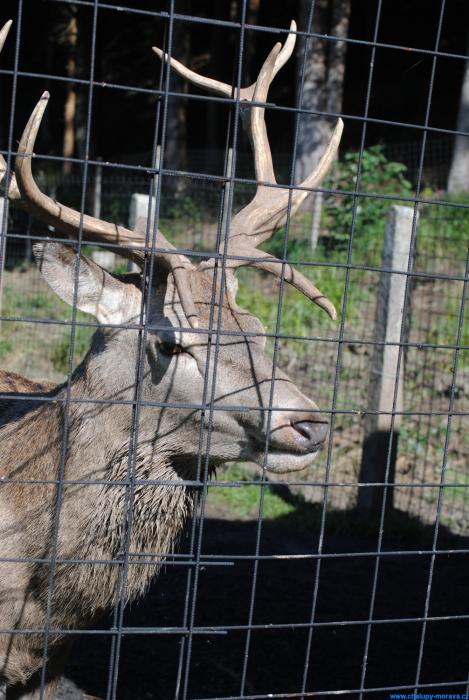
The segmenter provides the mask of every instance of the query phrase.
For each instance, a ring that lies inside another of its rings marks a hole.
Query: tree
[[[187,171],[187,100],[182,97],[170,97],[168,103],[164,163],[166,169]],[[186,65],[189,64],[191,49],[190,35],[187,24],[181,21],[174,21],[173,26],[171,55]],[[170,71],[170,91],[182,95],[188,92],[188,86],[187,81],[181,79],[174,71]],[[186,184],[179,178],[175,178],[173,182],[176,192],[182,192]],[[178,12],[189,14],[191,9],[189,0],[184,1]]]
[[[455,137],[452,161],[449,174],[447,188],[449,192],[455,194],[469,191],[469,136],[457,135]],[[469,133],[469,59],[466,64],[463,78],[457,124],[457,131]],[[469,56],[469,41],[467,52]]]
[[[64,111],[63,157],[67,159],[74,157],[75,147],[75,123],[77,99],[76,86],[73,82],[67,84]],[[77,61],[76,52],[78,33],[76,9],[73,5],[69,7],[70,16],[69,20],[64,30],[63,41],[66,45],[68,54],[66,66],[67,76],[72,79],[76,77],[77,71]],[[70,174],[72,167],[72,163],[68,160],[63,161],[63,174]]]
[[[346,42],[327,39],[328,36],[332,37],[347,38],[352,0],[317,0],[312,4],[313,0],[301,0],[299,29],[322,35],[300,40],[297,55],[297,62],[299,74],[297,85],[297,102],[300,107],[313,113],[300,115],[295,170],[296,181],[300,183],[315,166],[331,136],[334,121],[327,117],[315,116],[314,112],[340,113],[342,106],[343,89],[345,69]]]
[[[71,4],[60,8],[51,21],[50,34],[53,46],[54,58],[53,63],[57,64],[64,61],[66,75],[72,82],[66,83],[64,99],[63,118],[62,153],[64,160],[62,166],[63,175],[71,174],[74,164],[68,160],[74,157],[85,158],[85,151],[87,112],[87,90],[83,88],[78,89],[75,79],[79,77],[86,77],[88,73],[87,69],[89,60],[87,54],[88,47],[84,39],[88,33],[83,14],[77,6]]]

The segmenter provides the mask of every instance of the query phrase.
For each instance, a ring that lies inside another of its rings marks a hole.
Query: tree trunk
[[[173,170],[187,170],[187,117],[188,101],[182,97],[173,97],[169,96],[168,103],[165,142],[164,167]],[[180,21],[175,21],[173,25],[171,55],[186,65],[190,65],[190,37],[187,25]],[[171,70],[169,91],[182,94],[188,92],[188,86],[187,81],[181,79],[175,72]],[[180,177],[172,178],[175,191],[182,192],[185,188],[185,184]],[[187,1],[179,11],[186,14],[191,10]],[[164,185],[169,186],[173,184],[167,181]]]
[[[450,193],[455,194],[469,191],[469,136],[456,135],[454,142],[454,147],[452,161],[449,174],[447,188]],[[469,60],[466,64],[463,79],[457,125],[457,131],[469,132]],[[468,43],[468,54],[469,52],[469,41]]]
[[[88,151],[86,147],[87,143],[89,85],[82,85],[76,91],[75,143],[75,154],[78,159],[84,160],[91,157],[94,150],[93,146],[94,138],[94,129],[91,128]],[[91,27],[91,19],[79,6],[77,9],[77,28],[79,40],[77,44],[77,52],[76,56],[77,72],[78,76],[88,78],[90,74],[90,43],[84,39],[90,35]],[[99,92],[95,94],[94,101],[99,96]]]
[[[258,34],[251,30],[246,33],[245,46],[245,54],[243,58],[244,63],[245,85],[251,84],[255,80],[257,76],[253,70],[253,64],[256,53],[256,38]],[[260,5],[260,0],[249,0],[247,7],[246,18],[246,23],[252,25],[257,25]]]
[[[67,84],[64,111],[63,157],[66,159],[73,158],[75,151],[75,127],[77,100],[76,84],[72,82]],[[66,45],[68,56],[66,67],[66,73],[69,78],[75,78],[77,73],[77,59],[76,52],[77,48],[78,28],[76,14],[71,7],[72,15],[65,30],[64,40]],[[69,160],[64,160],[62,168],[64,176],[70,174],[72,170],[72,164]]]
[[[323,112],[340,113],[342,107],[343,89],[345,69],[346,42],[327,40],[326,36],[347,38],[352,0],[316,0],[314,7],[314,14],[311,21],[311,0],[301,0],[300,21],[299,29],[321,34],[323,36],[304,39],[299,42],[297,61],[299,74],[297,85],[297,102],[301,108],[313,113],[300,115],[295,169],[296,181],[300,182],[312,171],[322,154],[330,138],[334,124],[334,119],[315,115],[314,112]],[[304,76],[300,75],[305,62]]]

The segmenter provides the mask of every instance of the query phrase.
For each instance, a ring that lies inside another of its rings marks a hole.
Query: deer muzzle
[[[272,411],[268,433],[264,431],[262,455],[260,448],[256,461],[261,465],[265,464],[268,471],[280,473],[286,473],[301,470],[309,466],[319,451],[324,445],[328,434],[329,424],[324,415],[317,409],[310,412],[286,411]]]

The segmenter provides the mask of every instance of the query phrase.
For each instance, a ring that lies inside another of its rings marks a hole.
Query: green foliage
[[[353,195],[331,194],[325,196],[323,226],[327,231],[330,246],[338,249],[346,247],[350,235],[355,210],[355,227],[356,235],[354,249],[369,245],[369,238],[377,234],[379,240],[383,232],[387,210],[394,201],[374,197],[360,196],[357,203]],[[385,157],[383,145],[374,145],[362,153],[360,178],[358,191],[372,195],[382,195],[412,197],[412,184],[405,178],[406,166],[400,163],[390,161]],[[357,182],[359,163],[359,152],[350,152],[345,155],[343,160],[336,163],[330,175],[324,182],[325,187],[333,189],[350,191],[353,183]]]
[[[312,260],[312,254],[310,240],[303,238],[301,239],[292,237],[290,232],[287,249],[287,259],[292,260],[301,260],[308,261]],[[264,250],[274,256],[281,259],[285,257],[285,229],[283,226],[263,247]],[[308,221],[308,224],[300,227],[308,230],[311,225]],[[298,222],[298,214],[297,219]]]
[[[162,209],[161,214],[164,218],[173,219],[179,219],[183,218],[201,220],[201,208],[195,200],[194,196],[179,195],[177,197],[171,198],[167,204],[162,204]]]
[[[420,220],[418,237],[420,251],[436,258],[452,258],[460,263],[463,274],[466,260],[462,253],[467,246],[469,227],[469,199],[467,195],[451,196],[445,195],[445,200],[452,203],[448,205],[435,200],[435,203],[422,205],[420,209]],[[432,198],[432,193],[427,191],[421,194],[426,198]]]

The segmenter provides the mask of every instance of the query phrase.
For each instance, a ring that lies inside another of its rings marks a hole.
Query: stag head
[[[4,178],[7,195],[36,217],[74,240],[82,230],[82,241],[120,247],[118,252],[144,269],[153,269],[152,282],[148,290],[148,275],[119,277],[108,272],[69,246],[51,242],[34,246],[42,275],[61,298],[96,317],[101,325],[79,374],[99,378],[100,398],[133,398],[139,349],[137,334],[143,317],[146,324],[140,440],[168,451],[171,460],[184,459],[186,464],[196,463],[201,420],[210,423],[210,459],[212,464],[233,460],[255,461],[273,471],[293,471],[308,466],[327,436],[327,421],[314,402],[302,394],[290,379],[277,368],[273,377],[272,361],[265,353],[265,331],[257,318],[237,306],[235,270],[242,266],[254,267],[283,278],[335,319],[335,307],[306,277],[282,261],[259,250],[259,245],[271,237],[297,210],[309,192],[321,182],[337,152],[343,126],[339,119],[324,155],[312,173],[295,189],[276,184],[264,113],[270,83],[294,51],[296,25],[293,21],[285,46],[276,44],[266,59],[254,84],[237,92],[231,86],[194,73],[157,48],[153,50],[177,72],[198,87],[242,101],[242,120],[252,145],[258,187],[252,201],[233,217],[215,256],[196,265],[174,248],[161,233],[143,219],[131,230],[78,212],[43,194],[34,180],[31,165],[35,141],[49,97],[45,92],[30,117],[18,147],[13,174],[7,176],[6,161],[0,156],[0,183]],[[0,32],[0,51],[11,24],[7,23]]]

